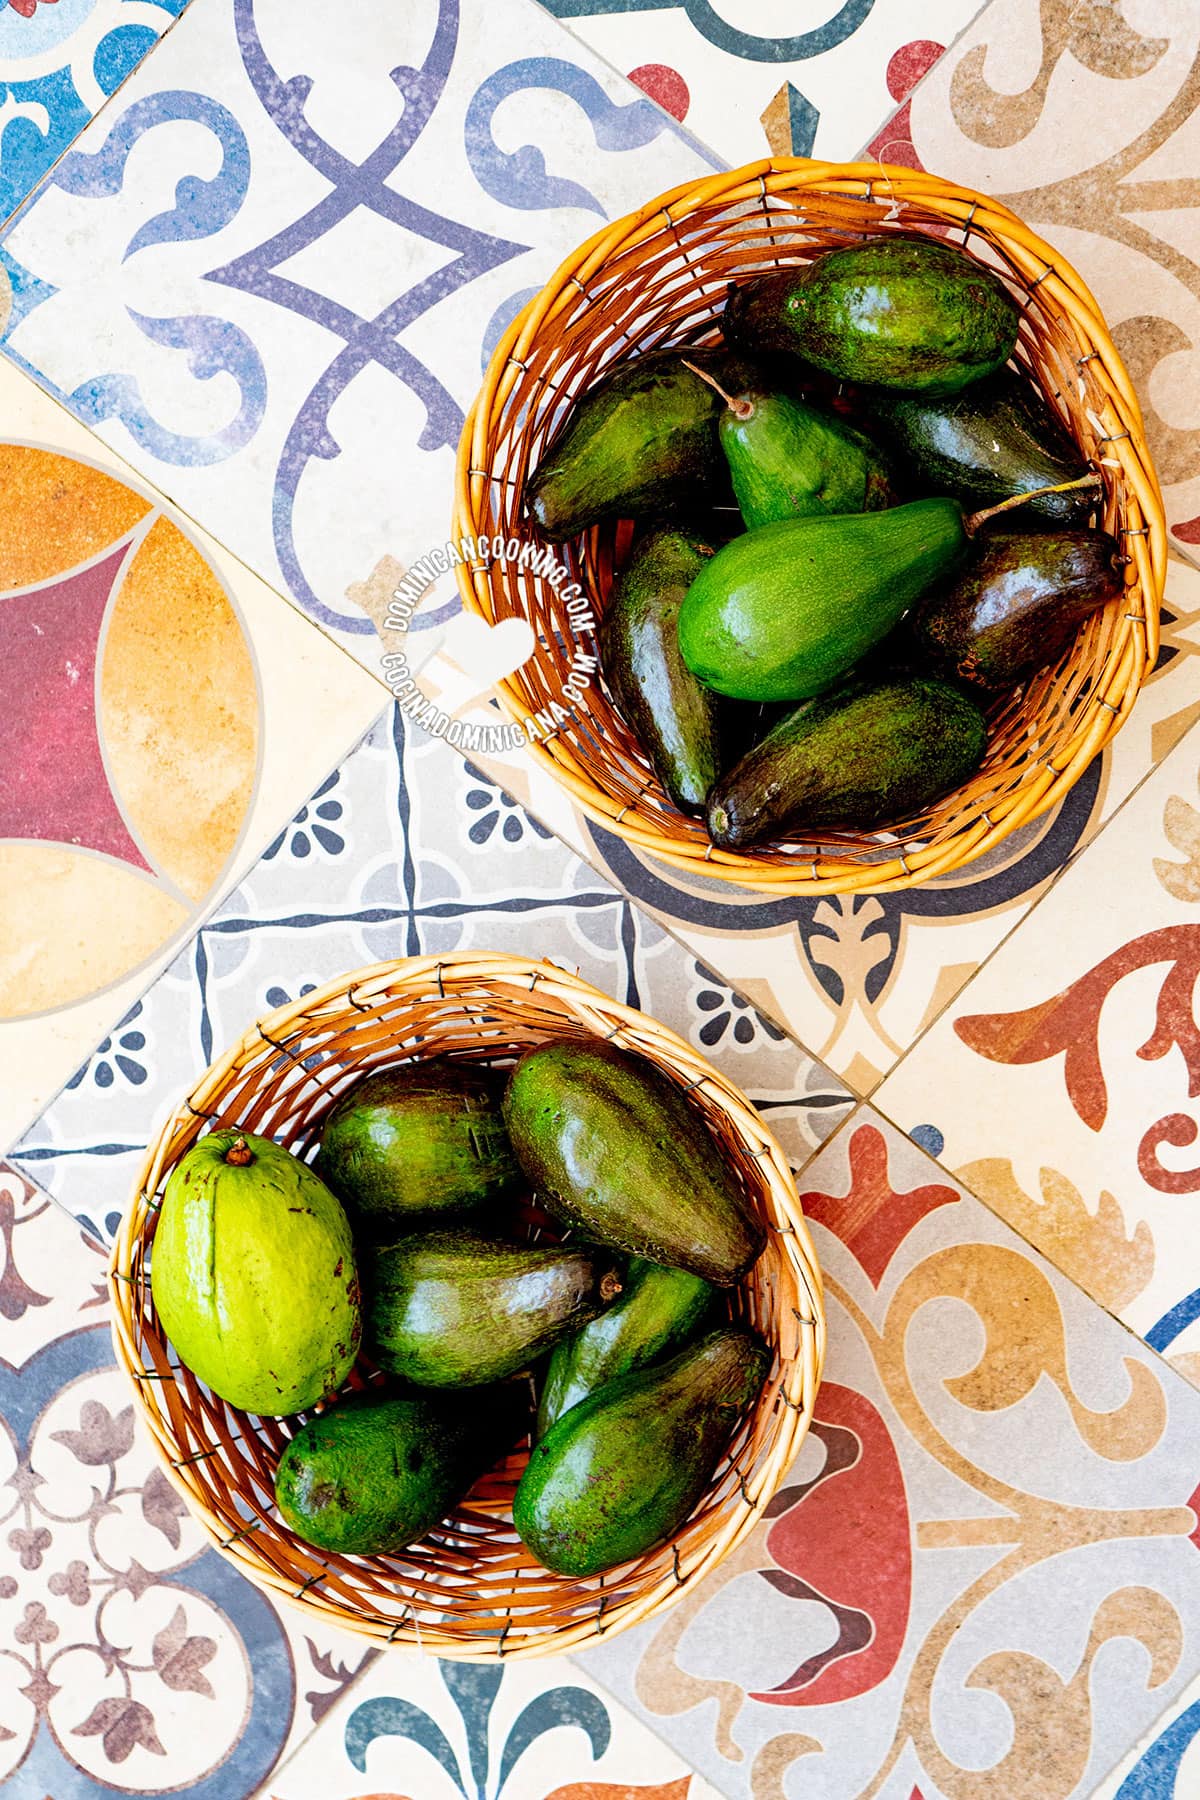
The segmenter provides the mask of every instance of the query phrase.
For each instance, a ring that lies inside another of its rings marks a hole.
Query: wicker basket
[[[1163,508],[1136,397],[1092,294],[1064,260],[1001,204],[924,172],[872,163],[845,165],[779,158],[681,186],[598,232],[565,261],[500,340],[461,438],[457,471],[455,536],[522,538],[529,532],[520,507],[524,480],[572,403],[611,359],[672,342],[712,342],[728,282],[879,233],[944,234],[1004,277],[1024,308],[1016,360],[1046,394],[1104,480],[1103,524],[1121,537],[1127,559],[1125,596],[1091,618],[1059,662],[992,706],[988,760],[971,782],[886,834],[834,833],[739,853],[714,849],[701,823],[676,812],[604,690],[594,685],[569,725],[529,750],[597,823],[674,867],[780,894],[896,890],[946,874],[999,845],[1010,833],[1057,805],[1131,711],[1141,683],[1155,662],[1167,552]],[[560,701],[575,645],[562,605],[549,584],[525,569],[477,563],[457,571],[465,602],[488,621],[523,615],[533,623],[538,646],[531,660],[500,686],[507,709],[519,722]],[[565,560],[600,612],[623,541],[620,531],[597,529],[566,548]]]
[[[529,1657],[584,1648],[665,1608],[707,1573],[753,1528],[784,1477],[809,1426],[823,1359],[825,1331],[819,1272],[788,1164],[747,1099],[674,1033],[553,965],[502,955],[466,953],[388,963],[356,971],[261,1020],[209,1070],[165,1124],[150,1148],[112,1254],[109,1274],[116,1352],[167,1472],[218,1548],[254,1583],[322,1618],[379,1643],[404,1643],[449,1658]],[[397,1556],[358,1558],[316,1552],[284,1527],[273,1507],[273,1473],[289,1434],[288,1422],[247,1417],[211,1394],[172,1356],[152,1304],[147,1268],[163,1186],[173,1166],[211,1122],[263,1132],[304,1156],[339,1092],[364,1071],[405,1058],[447,1055],[493,1062],[555,1036],[602,1037],[648,1058],[686,1090],[727,1154],[768,1231],[768,1245],[754,1270],[730,1296],[731,1312],[761,1333],[775,1353],[766,1387],[718,1468],[706,1499],[672,1541],[597,1580],[560,1579],[537,1565],[514,1534],[509,1509],[525,1451],[482,1479],[452,1517],[426,1540]]]

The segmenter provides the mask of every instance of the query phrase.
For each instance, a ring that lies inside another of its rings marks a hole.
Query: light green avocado
[[[355,1362],[361,1335],[360,1290],[350,1229],[339,1201],[310,1169],[271,1140],[225,1128],[202,1137],[177,1164],[167,1183],[152,1252],[151,1289],[158,1316],[184,1364],[220,1397],[242,1410],[266,1416],[285,1416],[307,1409],[336,1390]]]

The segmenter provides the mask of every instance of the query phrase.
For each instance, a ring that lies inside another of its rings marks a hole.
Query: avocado
[[[885,459],[862,432],[786,393],[753,386],[731,395],[719,423],[719,439],[728,463],[733,487],[746,527],[753,528],[785,518],[876,511],[895,503]]]
[[[1015,347],[1021,313],[1000,278],[960,250],[931,238],[898,235],[873,239],[827,252],[804,266],[786,268],[734,285],[727,298],[721,326],[730,346],[748,354],[789,350],[841,380],[930,393],[952,393],[1004,366]]]
[[[869,397],[878,431],[898,459],[925,490],[950,495],[969,507],[987,507],[1018,494],[1052,486],[1085,476],[1089,464],[1028,377],[1006,368],[954,394],[937,397],[875,390]],[[1098,503],[1096,490],[1040,494],[1006,516],[1008,523],[1017,529],[1084,528]]]
[[[990,689],[1006,687],[1038,666],[1054,661],[1087,615],[1118,597],[1124,589],[1118,542],[1104,532],[997,532],[978,539],[974,559],[951,582],[932,591],[918,604],[906,625],[928,662],[977,686]]]
[[[727,491],[728,478],[716,431],[722,400],[689,363],[730,383],[750,379],[749,367],[721,347],[655,351],[617,364],[582,394],[542,455],[524,490],[524,506],[546,540],[559,543],[604,519],[656,517],[676,509],[692,510]]]
[[[825,827],[878,827],[920,811],[943,793],[967,780],[983,761],[987,739],[986,721],[976,701],[936,676],[923,674],[871,680],[855,679],[812,702],[781,723],[720,782],[709,799],[708,829],[715,845],[736,849]]]
[[[503,1081],[475,1066],[440,1058],[401,1064],[366,1074],[343,1094],[325,1122],[313,1168],[342,1201],[355,1225],[375,1233],[404,1229],[404,1220],[412,1214],[451,1215],[500,1203],[520,1191],[521,1176],[507,1140],[499,1105]]]
[[[638,1556],[677,1531],[700,1502],[745,1410],[759,1394],[770,1366],[770,1354],[760,1340],[744,1330],[717,1329],[667,1362],[616,1377],[566,1412],[534,1447],[513,1499],[513,1519],[521,1539],[547,1569],[566,1576],[592,1576]]]
[[[382,1368],[426,1387],[476,1387],[523,1370],[563,1337],[594,1317],[621,1291],[621,1279],[612,1255],[594,1247],[499,1242],[465,1230],[421,1232],[365,1252],[366,1346]]]
[[[510,1383],[464,1395],[420,1392],[398,1396],[362,1393],[348,1397],[302,1426],[283,1450],[275,1476],[275,1501],[286,1524],[308,1544],[345,1556],[396,1552],[423,1537],[449,1513],[479,1477],[513,1444],[527,1417],[526,1397]]]
[[[669,1078],[649,1063],[599,1040],[550,1041],[526,1052],[511,1071],[503,1108],[514,1150],[546,1211],[592,1241],[608,1244],[664,1265],[685,1269],[723,1287],[734,1284],[754,1264],[765,1243],[765,1230],[749,1209],[737,1177],[699,1115]]]
[[[566,1411],[614,1377],[662,1359],[668,1352],[676,1350],[692,1336],[709,1310],[716,1294],[712,1285],[699,1276],[634,1257],[626,1270],[622,1294],[606,1311],[569,1338],[560,1342],[551,1354],[540,1392],[536,1435],[541,1438]]]
[[[184,1364],[217,1395],[239,1409],[264,1416],[286,1416],[312,1406],[335,1391],[355,1362],[361,1335],[359,1285],[350,1228],[339,1201],[311,1169],[269,1139],[227,1127],[202,1136],[178,1162],[167,1181],[151,1254],[151,1291],[160,1320]]]
[[[697,535],[680,529],[663,528],[649,532],[635,548],[630,561],[614,584],[599,632],[599,661],[618,708],[648,756],[671,801],[684,813],[702,814],[707,795],[726,760],[723,739],[728,703],[703,686],[685,666],[678,646],[677,617],[690,582],[714,550]]]
[[[911,603],[964,556],[968,541],[961,508],[951,499],[932,498],[872,513],[789,519],[762,526],[734,540],[704,564],[690,586],[679,615],[679,642],[685,664],[702,682],[727,695],[757,701],[804,700],[828,688],[891,630]]]

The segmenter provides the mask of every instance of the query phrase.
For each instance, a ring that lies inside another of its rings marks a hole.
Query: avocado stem
[[[713,376],[689,362],[684,358],[683,365],[718,393],[737,418],[746,419],[752,416],[755,410],[753,402],[746,396],[737,397],[731,396]]]
[[[247,1143],[245,1137],[240,1134],[227,1149],[224,1156],[226,1164],[237,1167],[247,1166],[254,1161],[254,1154]]]
[[[981,526],[996,516],[1022,505],[1030,500],[1056,493],[1102,487],[1101,479],[1097,474],[1090,472],[1085,475],[1066,482],[1014,495],[989,508],[964,516],[963,527],[967,537],[973,537]]]
[[[616,1298],[622,1291],[622,1283],[616,1271],[610,1269],[601,1279],[599,1286],[599,1293],[602,1300],[606,1303]]]

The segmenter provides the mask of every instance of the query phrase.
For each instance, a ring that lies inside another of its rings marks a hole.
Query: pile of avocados
[[[275,1501],[286,1526],[310,1545],[347,1556],[394,1553],[430,1533],[487,1470],[529,1438],[531,1451],[512,1503],[515,1528],[535,1558],[556,1575],[595,1576],[671,1537],[700,1501],[742,1415],[760,1393],[772,1358],[764,1342],[731,1322],[726,1294],[756,1262],[766,1239],[738,1180],[700,1115],[666,1074],[601,1040],[553,1040],[532,1047],[506,1072],[443,1058],[406,1062],[360,1076],[328,1113],[311,1167],[266,1137],[224,1128],[203,1135],[174,1167],[165,1190],[150,1261],[153,1303],[180,1360],[216,1394],[246,1412],[297,1420],[275,1470]],[[367,1383],[341,1391],[362,1351]]]
[[[987,705],[1060,655],[1087,614],[1114,599],[1125,585],[1117,542],[1094,526],[1101,484],[1027,375],[1012,364],[1021,311],[1001,280],[958,248],[931,237],[895,235],[856,243],[730,286],[721,320],[722,346],[660,348],[620,362],[578,399],[525,484],[525,510],[543,537],[558,544],[607,519],[637,522],[631,554],[611,587],[600,628],[600,665],[612,698],[678,810],[704,819],[712,844],[732,851],[827,830],[880,830],[918,814],[977,771],[988,750]]]

